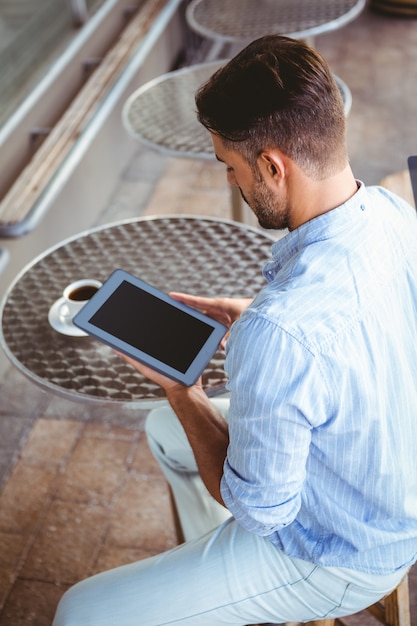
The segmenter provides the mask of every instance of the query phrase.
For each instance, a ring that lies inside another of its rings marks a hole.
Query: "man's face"
[[[220,137],[212,133],[212,140],[217,159],[225,164],[227,169],[227,180],[230,185],[238,186],[243,199],[249,206],[257,218],[261,227],[268,229],[283,229],[288,228],[289,214],[287,199],[283,194],[278,194],[275,188],[270,188],[258,168],[255,173],[242,155],[235,151],[226,149]]]

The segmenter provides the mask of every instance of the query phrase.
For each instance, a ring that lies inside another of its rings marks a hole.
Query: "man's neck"
[[[288,181],[290,192],[289,196],[291,199],[291,222],[290,229],[293,230],[304,223],[341,205],[348,201],[357,191],[357,184],[349,164],[344,169],[331,176],[319,181],[314,180],[304,175],[298,170],[296,175]]]

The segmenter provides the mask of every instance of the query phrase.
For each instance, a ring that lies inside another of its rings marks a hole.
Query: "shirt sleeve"
[[[300,506],[312,430],[325,420],[329,410],[329,394],[316,357],[300,342],[276,324],[248,311],[234,327],[229,342],[226,366],[230,381],[231,399],[228,419],[229,423],[230,441],[221,484],[221,492],[225,504],[239,523],[249,531],[266,537],[294,521]]]

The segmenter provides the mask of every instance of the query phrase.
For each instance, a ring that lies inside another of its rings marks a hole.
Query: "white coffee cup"
[[[71,319],[79,312],[86,303],[98,290],[102,286],[101,282],[95,279],[85,278],[87,279],[81,279],[71,283],[63,290],[63,302],[61,307],[60,314],[63,317]]]

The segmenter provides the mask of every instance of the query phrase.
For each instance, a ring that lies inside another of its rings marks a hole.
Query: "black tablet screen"
[[[110,297],[90,319],[90,323],[113,335],[175,369],[181,372],[185,373],[198,352],[212,332],[212,327],[135,286],[127,282],[123,281]]]

